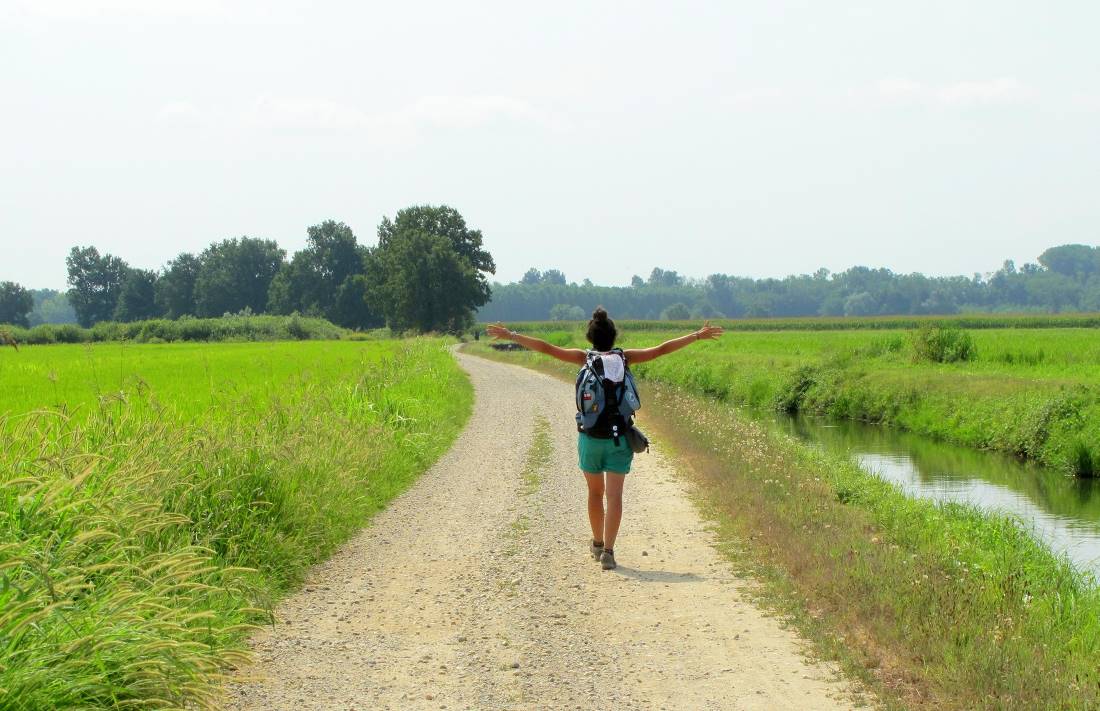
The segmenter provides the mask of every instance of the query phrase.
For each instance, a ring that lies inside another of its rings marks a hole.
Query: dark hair
[[[593,313],[587,329],[587,340],[599,351],[610,351],[614,346],[617,335],[617,331],[614,323],[608,316],[607,311],[600,305]]]

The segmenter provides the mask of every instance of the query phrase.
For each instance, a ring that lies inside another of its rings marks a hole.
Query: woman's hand
[[[715,339],[723,334],[724,330],[721,326],[711,326],[709,320],[706,320],[702,328],[695,332],[697,340],[710,339]]]
[[[486,329],[487,334],[496,339],[510,340],[515,334],[498,321],[497,323],[488,325]]]

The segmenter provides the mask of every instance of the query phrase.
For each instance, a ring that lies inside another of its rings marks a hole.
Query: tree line
[[[1100,311],[1100,247],[1073,244],[1053,247],[1043,252],[1035,263],[1028,263],[1019,268],[1010,260],[988,275],[929,277],[919,273],[905,274],[859,266],[834,274],[822,268],[812,274],[794,275],[781,279],[756,279],[716,273],[700,280],[686,278],[674,271],[654,267],[647,279],[635,274],[629,286],[599,286],[586,279],[580,283],[568,282],[560,271],[531,269],[516,283],[492,285],[492,300],[478,310],[479,321],[572,320],[585,317],[594,305],[603,304],[615,317],[647,319],[807,317],[820,316],[944,315],[967,312],[1035,312]]]
[[[275,241],[247,236],[214,242],[199,254],[181,253],[158,271],[132,267],[124,259],[89,246],[74,246],[66,259],[69,288],[65,296],[75,321],[86,328],[103,321],[129,322],[154,318],[213,317],[238,313],[298,314],[321,317],[347,328],[364,329],[386,325],[396,330],[459,332],[472,324],[474,310],[488,301],[490,290],[486,275],[496,273],[493,258],[484,248],[481,230],[469,229],[459,211],[447,206],[421,206],[400,210],[392,221],[386,216],[379,226],[376,246],[360,245],[350,226],[332,219],[307,228],[307,247],[289,257]],[[12,281],[0,283],[0,322],[29,326],[37,303],[57,305],[48,292],[39,303],[34,293]]]

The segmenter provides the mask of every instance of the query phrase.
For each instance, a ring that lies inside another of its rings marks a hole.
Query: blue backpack
[[[602,354],[588,350],[585,365],[581,367],[576,380],[577,431],[615,439],[625,434],[632,421],[634,414],[641,406],[634,378],[626,362],[625,355],[621,349],[615,349],[609,352],[619,355],[624,363],[624,379],[620,382],[613,382],[604,378]]]

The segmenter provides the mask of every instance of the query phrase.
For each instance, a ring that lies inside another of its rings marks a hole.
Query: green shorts
[[[618,447],[612,439],[604,439],[590,436],[583,433],[578,433],[578,452],[580,469],[584,472],[590,474],[598,474],[606,471],[621,474],[629,473],[634,453],[631,449],[625,436],[620,437]]]

